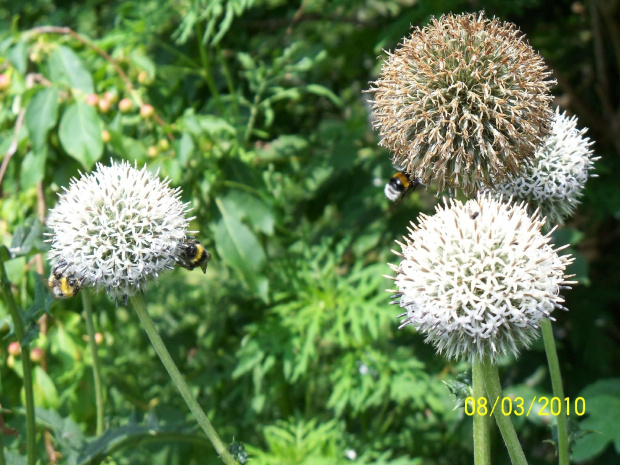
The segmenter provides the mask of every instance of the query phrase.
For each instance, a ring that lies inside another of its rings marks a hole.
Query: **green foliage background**
[[[9,0],[0,6],[0,72],[10,76],[10,87],[0,91],[0,155],[7,168],[1,183],[0,244],[11,247],[13,258],[5,263],[15,295],[30,324],[31,346],[43,348],[46,358],[35,369],[39,456],[48,464],[44,437],[62,456],[57,463],[178,464],[219,464],[156,356],[131,309],[117,308],[105,295],[95,295],[96,325],[105,338],[99,348],[104,367],[106,434],[95,439],[95,409],[91,363],[79,298],[51,303],[38,274],[48,274],[35,256],[46,249],[36,215],[55,204],[60,187],[98,161],[126,159],[161,170],[194,206],[194,228],[213,256],[206,275],[179,269],[164,276],[145,298],[171,353],[225,442],[241,441],[255,464],[471,464],[471,422],[445,384],[470,369],[437,356],[412,330],[397,331],[396,310],[388,306],[390,248],[420,211],[433,212],[433,190],[420,190],[398,206],[387,203],[382,187],[392,174],[389,154],[379,147],[370,125],[366,90],[379,71],[383,49],[392,49],[413,25],[426,25],[431,15],[480,10],[517,23],[555,71],[557,103],[577,114],[596,144],[598,178],[590,181],[579,213],[555,235],[557,244],[571,242],[580,286],[567,293],[568,314],[556,315],[555,329],[567,396],[586,398],[587,419],[574,418],[575,461],[600,464],[619,463],[620,373],[618,368],[619,236],[620,192],[617,186],[619,141],[617,24],[605,14],[606,2],[476,1],[357,0],[287,2],[283,0],[171,0],[62,2]],[[0,301],[0,401],[3,424],[18,431],[2,437],[9,463],[20,463],[25,432],[21,395],[21,365],[6,349],[14,337],[4,303]],[[506,391],[527,399],[551,393],[541,341],[532,350],[501,365]],[[532,464],[555,463],[551,417],[514,418],[526,453]],[[87,94],[114,94],[108,111],[86,104]],[[498,464],[509,462],[499,437],[492,450]],[[152,104],[157,117],[144,118],[138,113],[140,104]],[[133,107],[126,113],[119,111],[117,100],[132,99]],[[46,327],[35,324],[41,313],[48,313]]]

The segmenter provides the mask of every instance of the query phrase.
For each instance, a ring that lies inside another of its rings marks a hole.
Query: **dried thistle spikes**
[[[387,59],[383,66],[380,78],[372,84],[374,124],[383,138],[380,144],[393,152],[393,162],[425,183],[435,180],[440,190],[457,187],[471,194],[484,184],[490,186],[505,179],[507,175],[517,173],[523,163],[530,159],[549,131],[553,114],[550,105],[549,87],[554,82],[547,79],[550,74],[539,55],[529,46],[515,25],[488,19],[481,14],[445,15],[422,29],[416,28]]]

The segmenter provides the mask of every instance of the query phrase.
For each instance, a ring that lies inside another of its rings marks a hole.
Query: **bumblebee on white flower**
[[[50,235],[51,249],[49,253],[52,269],[66,277],[80,282],[82,287],[93,287],[98,290],[104,289],[117,301],[119,297],[126,301],[128,297],[146,288],[149,281],[157,278],[159,274],[179,263],[184,263],[185,239],[194,231],[188,231],[189,221],[187,214],[190,210],[189,203],[182,203],[180,188],[171,189],[168,179],[162,180],[144,167],[137,170],[137,163],[132,167],[129,162],[124,161],[106,166],[98,163],[94,172],[71,180],[69,188],[61,195],[58,203],[50,212],[47,223],[51,231]]]
[[[426,340],[449,358],[473,361],[488,355],[494,363],[501,355],[516,354],[538,336],[539,323],[544,317],[553,320],[551,314],[555,308],[564,309],[559,291],[572,283],[564,273],[567,266],[574,260],[568,256],[560,256],[550,243],[550,234],[542,235],[540,231],[544,222],[538,214],[530,217],[524,204],[505,203],[486,195],[464,203],[452,199],[432,216],[421,215],[419,225],[412,225],[403,243],[397,241],[402,250],[393,252],[401,258],[401,263],[391,266],[395,273],[396,290],[391,290],[396,303],[406,311],[399,316],[404,318],[401,327],[411,325],[426,336]]]
[[[600,157],[594,157],[591,149],[592,141],[584,136],[588,128],[577,129],[577,120],[575,116],[569,118],[565,113],[560,113],[558,108],[555,115],[551,132],[546,138],[545,142],[535,153],[533,163],[524,166],[520,174],[511,176],[508,181],[491,189],[495,197],[504,196],[512,196],[517,200],[525,200],[532,210],[539,208],[542,215],[548,217],[548,223],[554,225],[562,224],[566,218],[571,216],[581,197],[588,177],[596,177],[589,172],[594,168],[593,164]]]

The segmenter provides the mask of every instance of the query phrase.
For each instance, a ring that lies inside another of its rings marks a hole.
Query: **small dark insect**
[[[69,266],[66,262],[60,261],[52,270],[48,279],[47,285],[55,299],[66,299],[76,296],[82,288],[83,280],[74,277],[74,275],[66,273]]]
[[[384,189],[385,196],[390,200],[394,202],[400,201],[405,195],[414,191],[419,185],[423,185],[420,178],[414,178],[402,171],[399,171],[389,180]]]
[[[189,238],[183,242],[182,251],[180,255],[179,266],[183,267],[189,270],[192,270],[197,267],[200,267],[205,274],[211,255],[197,239]]]

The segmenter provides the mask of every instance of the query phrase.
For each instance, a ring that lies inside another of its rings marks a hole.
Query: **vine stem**
[[[139,293],[131,297],[131,301],[138,316],[154,348],[172,380],[179,390],[183,398],[190,409],[194,417],[201,427],[226,465],[238,465],[236,461],[230,454],[228,450],[224,445],[202,409],[192,394],[188,386],[169,353],[155,326],[148,312],[142,295]]]
[[[553,396],[559,398],[563,404],[564,394],[558,358],[552,328],[551,321],[546,319],[540,323],[543,337],[544,345],[548,363],[552,385]],[[559,460],[559,465],[569,465],[569,446],[567,426],[567,418],[563,410],[556,418],[557,426],[558,443],[557,447]]]
[[[6,272],[4,267],[4,263],[0,259],[0,279],[2,292],[14,325],[16,335],[21,347],[21,355],[23,370],[23,382],[25,394],[26,422],[26,435],[27,465],[34,465],[36,460],[36,440],[35,417],[33,387],[32,366],[29,345],[23,343],[25,334],[23,321],[12,293]]]
[[[474,405],[473,426],[474,456],[474,465],[491,465],[490,440],[490,423],[489,418],[485,415],[479,415],[475,406],[480,398],[486,397],[483,376],[482,361],[478,359],[473,363],[472,370],[472,378]]]
[[[487,357],[481,361],[480,365],[485,388],[489,402],[488,405],[495,405],[496,400],[499,407],[494,409],[494,416],[509,454],[512,465],[527,465],[527,461],[520,444],[515,430],[510,417],[503,414],[501,407],[503,398],[497,366],[491,362]]]
[[[100,360],[98,354],[98,349],[95,336],[95,331],[93,319],[92,300],[90,293],[87,289],[82,292],[82,298],[84,310],[84,317],[86,324],[87,332],[89,340],[89,347],[91,352],[94,384],[96,403],[96,436],[102,436],[104,427],[104,402],[103,389],[101,379]]]

